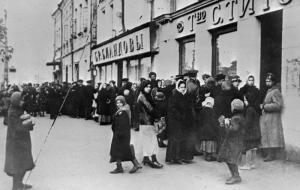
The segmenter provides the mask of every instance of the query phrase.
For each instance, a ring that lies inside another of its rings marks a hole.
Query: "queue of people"
[[[143,80],[139,88],[139,94],[137,99],[128,97],[133,92],[127,87],[128,93],[120,93],[119,95],[132,104],[131,108],[131,123],[137,122],[132,118],[138,118],[138,125],[142,142],[143,164],[152,168],[161,168],[164,166],[158,161],[157,154],[158,147],[167,147],[165,161],[168,164],[192,164],[194,156],[203,155],[206,161],[218,161],[226,163],[232,176],[226,180],[226,184],[233,184],[241,182],[241,178],[239,174],[239,169],[248,170],[255,168],[256,151],[260,149],[265,156],[264,161],[267,162],[276,159],[276,156],[284,147],[283,131],[281,121],[281,113],[283,109],[283,99],[276,78],[272,73],[268,73],[266,77],[266,83],[267,91],[264,95],[255,85],[255,81],[254,76],[249,76],[244,86],[240,88],[241,79],[237,75],[228,79],[226,75],[220,74],[213,78],[208,75],[203,75],[203,80],[205,84],[201,86],[199,81],[196,79],[197,71],[192,71],[184,75],[177,75],[173,81],[163,80],[156,80],[156,74],[152,72],[149,75],[149,80]],[[112,173],[120,173],[124,171],[115,169]],[[126,127],[128,133],[130,132],[130,128]],[[129,139],[126,147],[130,146]],[[113,129],[114,134],[118,132]],[[135,154],[131,155],[135,158]]]
[[[226,180],[226,184],[233,184],[241,182],[241,178],[239,174],[239,169],[251,170],[255,168],[256,150],[261,149],[265,156],[264,161],[268,162],[274,160],[279,152],[284,148],[284,142],[281,115],[284,105],[278,82],[272,73],[267,74],[265,82],[268,89],[264,95],[255,85],[255,79],[252,75],[248,77],[245,85],[240,88],[241,80],[239,76],[228,77],[222,74],[212,77],[206,74],[202,76],[204,82],[202,86],[197,78],[197,71],[193,70],[183,75],[177,75],[169,80],[158,80],[155,72],[149,72],[149,79],[142,78],[139,83],[132,83],[126,78],[122,79],[122,85],[118,88],[114,80],[107,83],[97,83],[94,87],[89,80],[85,86],[82,80],[69,84],[46,83],[40,86],[28,84],[21,87],[12,86],[2,93],[0,110],[5,117],[4,121],[8,126],[8,137],[13,129],[19,131],[18,125],[23,125],[22,121],[18,124],[11,120],[13,111],[17,106],[20,111],[25,111],[32,116],[38,115],[43,116],[47,111],[50,115],[50,119],[54,119],[60,114],[68,115],[75,118],[93,119],[101,125],[112,124],[112,131],[113,135],[110,153],[110,163],[116,163],[116,169],[110,172],[114,174],[123,173],[122,162],[130,161],[134,164],[129,173],[134,173],[142,168],[135,154],[136,143],[132,139],[132,132],[137,131],[140,135],[143,159],[141,164],[156,169],[163,168],[162,159],[157,156],[159,148],[166,148],[165,164],[192,164],[194,156],[203,155],[206,161],[218,161],[226,163],[232,176]],[[28,161],[27,165],[15,175],[13,168],[26,163],[12,159],[13,152],[20,151],[17,146],[11,146],[11,143],[7,142],[6,157],[10,162],[6,162],[6,173],[11,176],[15,176],[14,181],[16,186],[25,186],[21,182],[25,173],[33,168],[29,131],[33,129],[31,124],[26,132],[28,147],[21,147],[27,150]],[[241,159],[245,161],[241,165]]]

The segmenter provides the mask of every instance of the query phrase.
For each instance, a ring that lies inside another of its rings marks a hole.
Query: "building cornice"
[[[155,21],[161,24],[165,24],[174,20],[178,18],[186,15],[204,8],[216,3],[223,1],[224,0],[205,0],[207,1],[198,2],[190,5],[184,8],[179,10],[172,13],[166,14],[164,14],[155,18],[154,17],[154,22]]]

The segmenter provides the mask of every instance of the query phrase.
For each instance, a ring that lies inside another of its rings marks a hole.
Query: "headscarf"
[[[203,103],[202,101],[202,106],[207,107],[211,107],[211,109],[214,105],[214,98],[210,97],[207,97]]]
[[[145,89],[146,86],[151,85],[151,84],[150,80],[146,80],[141,83],[140,92],[141,93],[145,96],[146,100],[154,107],[155,104],[154,104],[151,94],[152,89],[149,94],[145,93],[144,89]]]
[[[11,99],[11,107],[14,108],[21,108],[21,105],[20,104],[22,99],[22,95],[21,92],[14,92],[11,96],[10,101]]]
[[[131,112],[130,107],[127,103],[125,97],[120,95],[121,96],[117,96],[115,100],[116,104],[118,100],[119,101],[124,105],[122,107],[118,108],[117,113],[116,111],[116,115],[120,113],[122,111],[124,111],[128,114],[129,118],[129,122],[131,125]]]
[[[184,80],[180,79],[176,82],[176,90],[180,93],[182,92],[179,91],[179,87],[181,84],[185,84],[186,86],[186,82]],[[183,95],[186,94],[187,90],[187,87],[185,91],[183,94]]]

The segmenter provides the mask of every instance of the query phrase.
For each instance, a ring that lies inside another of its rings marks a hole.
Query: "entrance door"
[[[281,78],[281,72],[282,50],[282,11],[278,11],[271,13],[267,14],[260,17],[261,25],[261,60],[260,87],[263,93],[263,99],[266,92],[265,79],[267,73],[269,72],[273,73],[280,82]]]

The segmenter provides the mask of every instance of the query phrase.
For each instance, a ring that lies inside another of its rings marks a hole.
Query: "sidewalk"
[[[224,184],[225,180],[229,176],[229,172],[225,164],[216,162],[205,162],[202,157],[195,157],[194,163],[189,165],[165,165],[163,169],[158,170],[145,167],[138,173],[132,175],[127,173],[133,165],[128,162],[123,165],[126,173],[118,175],[113,175],[108,173],[116,166],[113,164],[109,164],[109,152],[112,133],[111,132],[110,126],[100,126],[93,121],[86,121],[82,119],[72,119],[64,116],[59,118],[36,167],[33,171],[30,181],[34,186],[33,190],[97,190],[101,189],[108,190],[194,190],[263,190],[267,189],[274,190],[296,190],[300,189],[300,165],[294,163],[282,161],[277,161],[265,163],[259,160],[257,164],[257,169],[249,171],[241,171],[241,176],[243,180],[241,184],[230,186]],[[33,151],[35,157],[48,130],[52,121],[47,118],[38,118],[37,126],[32,134]],[[6,130],[6,127],[0,125],[0,164],[3,170]],[[11,190],[11,178],[7,176],[4,172],[0,172],[0,190]],[[138,132],[133,132],[133,136],[137,145],[136,149],[138,161],[141,161],[142,157],[140,147]],[[158,160],[164,163],[165,153],[165,149],[159,149]]]

